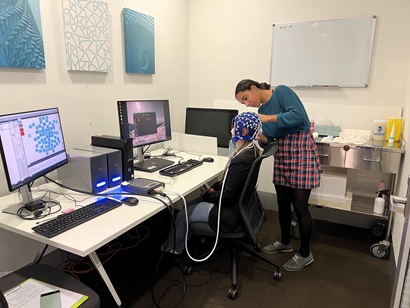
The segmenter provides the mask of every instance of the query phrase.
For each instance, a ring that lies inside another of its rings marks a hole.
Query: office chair
[[[257,192],[257,183],[260,167],[262,162],[265,158],[270,157],[276,152],[278,147],[276,142],[272,142],[266,147],[261,155],[253,163],[241,194],[238,205],[240,217],[242,221],[242,230],[230,233],[220,232],[219,237],[227,243],[217,249],[219,250],[228,245],[231,252],[232,270],[232,286],[228,293],[228,297],[234,300],[238,297],[237,284],[237,265],[238,249],[244,251],[253,256],[275,267],[274,280],[281,280],[280,266],[268,258],[262,255],[257,237],[266,219],[267,218]],[[200,222],[190,223],[190,228],[193,234],[201,236],[216,238],[216,232],[210,227],[208,223]],[[192,273],[192,269],[186,267],[184,271],[188,274]]]
[[[4,297],[3,293],[26,280],[29,278],[33,278],[50,284],[55,286],[82,294],[87,295],[88,299],[81,305],[81,308],[100,308],[100,299],[98,294],[93,290],[75,278],[51,266],[43,264],[32,264],[21,268],[0,278],[0,308],[8,308],[8,305]]]

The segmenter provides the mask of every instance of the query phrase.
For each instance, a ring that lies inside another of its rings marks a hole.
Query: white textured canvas
[[[65,35],[65,41],[67,68],[69,70],[80,71],[109,72],[111,68],[110,60],[109,39],[109,24],[108,3],[100,0],[63,0],[64,27]]]

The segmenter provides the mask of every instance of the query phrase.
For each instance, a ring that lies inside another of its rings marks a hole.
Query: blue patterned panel
[[[109,72],[111,68],[109,44],[109,25],[108,3],[98,0],[63,0],[63,7],[66,51],[67,67],[68,70],[83,71]]]
[[[0,0],[0,67],[6,67],[29,68],[45,68],[45,59],[43,41],[41,27],[41,21],[39,13],[39,0]]]
[[[125,8],[123,9],[124,35],[125,60],[126,72],[131,73],[155,74],[155,51],[154,28],[154,18],[148,15],[134,11],[130,9]]]

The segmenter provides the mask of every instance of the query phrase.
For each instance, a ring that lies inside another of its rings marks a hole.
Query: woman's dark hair
[[[257,88],[265,90],[269,90],[271,89],[271,85],[265,82],[261,83],[248,79],[242,79],[237,85],[235,91],[235,98],[238,93],[243,91],[250,90],[252,85],[256,86]]]

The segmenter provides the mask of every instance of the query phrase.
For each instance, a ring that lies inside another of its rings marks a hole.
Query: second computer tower
[[[132,138],[122,138],[117,136],[101,135],[91,136],[91,145],[96,146],[108,148],[121,150],[122,158],[123,180],[127,181],[134,178],[134,172],[133,149]]]
[[[83,146],[81,147],[76,147],[75,150],[80,150],[97,153],[101,153],[106,154],[108,174],[108,187],[110,188],[115,187],[121,184],[123,176],[122,175],[123,172],[122,167],[122,154],[121,150],[95,146]]]

